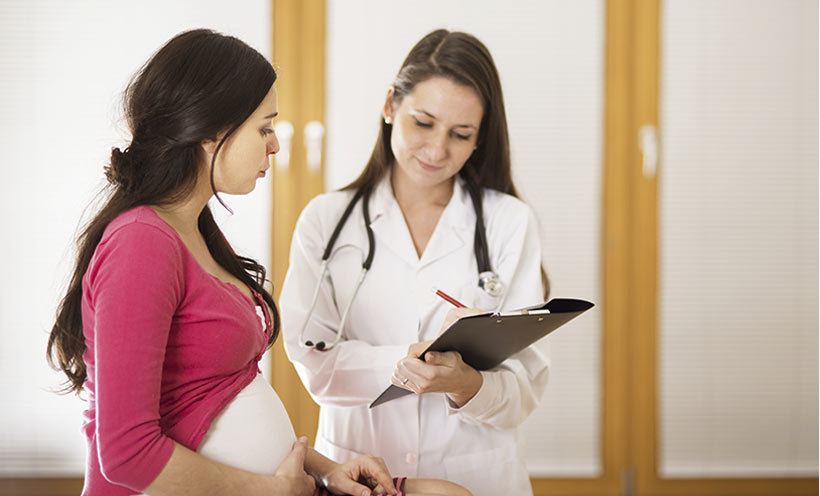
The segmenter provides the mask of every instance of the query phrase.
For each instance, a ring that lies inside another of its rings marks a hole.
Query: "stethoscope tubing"
[[[368,271],[371,267],[375,252],[375,243],[374,234],[370,226],[369,203],[369,189],[360,188],[356,192],[337,223],[323,253],[320,269],[320,274],[312,298],[310,306],[302,324],[299,337],[299,345],[303,348],[311,348],[321,351],[330,351],[341,339],[345,323],[352,305]],[[352,295],[343,312],[334,340],[328,345],[324,340],[316,343],[304,339],[304,335],[317,301],[323,279],[326,277],[333,248],[340,233],[347,221],[356,204],[362,197],[363,216],[368,238],[368,254],[362,265],[362,270],[357,281]],[[500,295],[503,290],[503,285],[490,267],[488,248],[484,223],[480,188],[469,181],[464,181],[471,198],[476,216],[474,251],[479,270],[479,286],[493,297]]]

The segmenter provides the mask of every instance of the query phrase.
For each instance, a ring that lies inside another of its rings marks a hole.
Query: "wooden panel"
[[[317,173],[309,173],[307,169],[303,127],[312,120],[324,121],[324,54],[325,0],[274,0],[273,5],[273,61],[279,72],[277,81],[279,113],[278,121],[289,121],[294,127],[289,164],[286,170],[274,166],[272,186],[273,190],[271,278],[274,286],[274,297],[278,298],[287,269],[291,236],[299,213],[312,197],[324,191],[322,167]],[[272,383],[283,402],[293,423],[296,434],[307,436],[313,445],[318,419],[318,408],[302,385],[294,368],[288,360],[280,337],[272,351]]]
[[[633,0],[634,36],[632,56],[634,73],[631,105],[635,115],[628,129],[629,134],[627,142],[632,158],[626,173],[631,185],[633,199],[630,232],[633,256],[630,279],[632,287],[631,311],[632,319],[630,326],[633,331],[631,383],[635,385],[631,392],[632,417],[634,421],[631,458],[635,471],[635,489],[637,494],[644,494],[651,488],[656,472],[656,412],[657,394],[656,365],[657,345],[656,340],[657,204],[656,181],[654,177],[644,177],[642,167],[642,155],[638,147],[639,128],[643,125],[657,125],[658,121],[659,25],[659,0]]]
[[[631,442],[631,457],[634,468],[635,494],[641,496],[687,496],[695,494],[705,496],[818,495],[818,478],[713,478],[671,479],[658,477],[658,362],[657,288],[658,274],[658,196],[656,177],[644,177],[641,165],[642,156],[638,148],[639,128],[646,123],[658,127],[659,99],[660,0],[633,0],[634,36],[632,60],[634,73],[632,99],[635,117],[629,129],[630,135],[628,143],[634,160],[627,172],[632,192],[631,231],[633,258],[631,263],[632,301],[630,312],[634,317],[630,326],[634,331],[631,354],[633,367],[630,380],[634,387],[630,396],[634,425]],[[657,165],[658,174],[663,173],[662,164]]]
[[[0,496],[75,496],[81,493],[83,486],[83,478],[0,478]]]

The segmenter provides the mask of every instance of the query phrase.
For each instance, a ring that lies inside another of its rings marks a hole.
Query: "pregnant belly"
[[[296,440],[292,425],[283,404],[274,390],[259,373],[253,381],[240,392],[212,423],[197,451],[204,456],[221,463],[252,472],[272,475],[291,450],[293,444]]]

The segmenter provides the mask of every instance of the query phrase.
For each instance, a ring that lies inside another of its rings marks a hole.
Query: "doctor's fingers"
[[[442,332],[451,326],[455,322],[461,318],[471,315],[480,314],[485,312],[481,310],[473,308],[453,308],[448,311],[445,317],[441,330]]]
[[[391,384],[409,390],[413,390],[408,386],[409,378],[401,374],[397,365],[394,369],[393,373],[391,377]]]
[[[382,493],[391,494],[396,494],[397,492],[389,471],[383,459],[375,456],[368,455],[356,459],[359,463],[359,473],[365,477],[369,481],[374,481],[377,489],[381,488]]]
[[[454,379],[456,369],[445,366],[436,366],[428,364],[416,359],[402,359],[397,365],[395,375],[402,383],[401,387],[408,389],[418,394],[433,392],[446,392]],[[403,379],[407,379],[406,383]]]

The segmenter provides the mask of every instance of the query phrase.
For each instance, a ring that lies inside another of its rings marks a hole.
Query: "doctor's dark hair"
[[[489,50],[480,40],[470,34],[439,29],[424,36],[410,51],[393,82],[393,102],[396,106],[420,83],[434,77],[442,77],[473,89],[482,101],[484,110],[475,149],[459,172],[470,187],[487,188],[518,197],[512,178],[509,139],[505,108],[499,74]],[[395,160],[391,146],[392,125],[380,118],[380,125],[376,143],[364,170],[359,177],[343,189],[372,189]],[[549,281],[542,267],[542,280],[545,290],[545,299],[549,293]]]
[[[126,149],[113,148],[105,174],[108,180],[104,205],[84,228],[77,241],[77,258],[67,291],[59,306],[47,346],[47,361],[67,375],[64,392],[80,392],[87,377],[83,354],[86,350],[81,312],[83,276],[108,224],[123,212],[140,205],[167,205],[187,198],[193,191],[201,174],[201,165],[205,156],[200,145],[205,139],[215,139],[224,132],[210,163],[210,182],[215,194],[213,175],[217,155],[226,141],[253,113],[269,92],[277,77],[275,70],[266,58],[239,39],[209,30],[199,29],[179,33],[158,50],[132,78],[124,93],[124,113],[132,138]],[[227,241],[206,204],[198,219],[198,227],[213,258],[226,270],[259,293],[272,310],[273,326],[269,346],[276,340],[280,326],[279,313],[271,295],[264,287],[266,272],[262,265],[251,259],[237,255]]]

